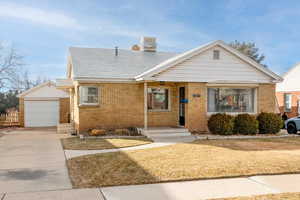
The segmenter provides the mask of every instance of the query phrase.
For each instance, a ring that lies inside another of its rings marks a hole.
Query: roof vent
[[[118,47],[116,45],[115,50],[115,56],[118,56],[119,52],[118,51]]]
[[[157,51],[156,50],[156,38],[154,37],[141,37],[140,44],[141,42],[140,46],[142,51],[153,52]]]

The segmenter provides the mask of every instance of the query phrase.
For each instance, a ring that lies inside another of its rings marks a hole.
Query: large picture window
[[[148,88],[148,110],[169,110],[169,89],[165,88]]]
[[[254,104],[255,88],[240,88],[242,89],[234,88],[208,88],[208,112],[237,112],[235,113],[248,112],[253,113],[254,111]]]
[[[97,105],[98,103],[98,87],[90,86],[80,86],[79,91],[80,89],[80,104],[85,105]]]

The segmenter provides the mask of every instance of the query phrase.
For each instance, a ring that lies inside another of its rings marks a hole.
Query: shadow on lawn
[[[194,144],[210,145],[211,146],[226,148],[233,150],[244,151],[258,151],[279,150],[300,150],[300,139],[298,138],[274,138],[270,139],[240,139],[212,140],[199,140],[194,142]]]
[[[126,185],[138,184],[149,183],[155,183],[159,182],[159,178],[154,176],[142,167],[124,152],[120,151],[119,152],[103,153],[99,154],[95,154],[73,158],[67,161],[70,176],[74,187],[79,188],[84,188],[105,186]],[[118,148],[106,140],[103,141],[107,143],[106,145],[114,148]]]

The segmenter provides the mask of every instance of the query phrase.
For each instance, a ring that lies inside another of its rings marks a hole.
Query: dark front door
[[[184,126],[185,124],[185,87],[180,87],[179,90],[179,125]]]

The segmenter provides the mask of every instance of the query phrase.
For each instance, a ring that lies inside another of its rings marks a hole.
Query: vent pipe
[[[118,46],[116,46],[115,49],[115,56],[118,56]]]

